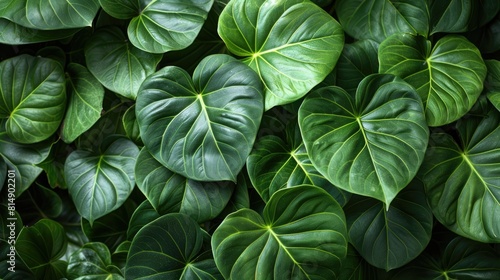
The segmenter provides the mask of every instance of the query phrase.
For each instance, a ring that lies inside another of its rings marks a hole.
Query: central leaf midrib
[[[268,231],[271,235],[276,241],[281,248],[283,248],[283,249],[293,262],[303,273],[307,278],[308,279],[310,279],[308,275],[298,262],[296,261],[292,255],[287,249],[287,248],[280,240],[277,235],[272,229],[270,226],[268,229]]]

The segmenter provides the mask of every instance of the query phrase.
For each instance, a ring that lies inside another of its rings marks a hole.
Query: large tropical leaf
[[[367,262],[379,268],[390,270],[404,265],[420,255],[430,241],[433,221],[433,215],[430,207],[427,202],[423,186],[419,180],[415,179],[397,195],[387,212],[383,203],[371,198],[358,196],[354,196],[344,209],[346,214],[349,238],[350,242]]]
[[[107,246],[102,243],[94,242],[96,243],[88,243],[73,253],[69,259],[67,271],[69,279],[117,280],[122,280],[124,278],[119,268],[113,265],[111,259],[111,254]]]
[[[486,75],[486,67],[479,51],[473,44],[463,37],[455,35],[448,35],[441,38],[431,50],[431,43],[424,38],[407,34],[395,34],[381,43],[379,50],[380,72],[397,75],[413,86],[423,100],[427,122],[431,126],[439,126],[453,122],[469,111],[476,101],[483,88],[483,81]]]
[[[218,216],[228,202],[234,189],[234,184],[228,181],[220,182],[207,182],[195,181],[173,172],[166,168],[153,157],[146,148],[143,148],[138,156],[135,168],[135,174],[138,187],[141,190],[157,212],[163,214],[178,212],[186,214],[198,222],[204,222],[212,219]]]
[[[332,71],[341,52],[344,42],[344,35],[339,23],[327,13],[310,1],[296,0],[232,0],[224,9],[219,19],[218,31],[227,46],[229,51],[238,56],[243,57],[243,61],[258,73],[265,86],[265,109],[267,110],[275,106],[292,102],[300,98],[321,81]]]
[[[108,214],[122,205],[130,194],[135,184],[134,167],[139,150],[133,142],[127,139],[121,138],[110,139],[100,147],[100,151],[77,150],[71,153],[66,160],[64,170],[69,192],[81,216],[90,221],[91,225],[98,218]]]
[[[312,186],[303,185],[279,190],[273,194],[263,210],[263,217],[251,209],[242,209],[227,216],[212,236],[212,246],[217,266],[225,279],[336,279],[342,260],[346,257],[347,247],[345,217],[340,205],[322,189]]]
[[[24,227],[21,231],[16,241],[16,247],[17,253],[31,270],[37,279],[48,279],[46,280],[65,278],[67,263],[59,259],[66,253],[67,243],[64,228],[58,223],[49,219],[41,219],[35,224],[29,227]]]
[[[136,114],[143,142],[154,157],[172,171],[194,180],[206,181],[235,180],[237,175],[242,168],[254,142],[261,121],[263,110],[262,85],[257,75],[245,64],[227,55],[220,54],[207,57],[195,69],[192,80],[186,71],[175,66],[167,67],[148,77],[141,87],[136,104]]]
[[[345,31],[351,36],[357,39],[371,39],[380,43],[386,38],[393,34],[402,32],[422,35],[427,36],[429,29],[429,14],[426,0],[339,0],[336,4],[336,11],[340,21]]]
[[[223,279],[214,263],[213,259],[205,259],[199,254],[203,252],[202,248],[203,242],[203,232],[197,223],[187,215],[178,213],[174,213],[165,215],[148,224],[137,233],[132,242],[129,252],[125,269],[125,274],[127,279],[137,279],[141,278],[154,279],[178,279],[182,280],[201,279]]]
[[[362,80],[354,97],[339,87],[329,87],[318,89],[306,97],[299,110],[299,122],[304,142],[311,160],[317,170],[338,187],[353,193],[375,198],[385,203],[387,207],[401,189],[407,186],[417,172],[423,160],[428,141],[428,128],[426,124],[421,101],[414,89],[401,79],[392,75],[373,74]]]
[[[436,132],[431,137],[430,146],[427,151],[424,163],[418,175],[425,184],[429,202],[436,218],[449,229],[468,238],[484,242],[500,242],[500,140],[500,112],[491,106],[486,110],[481,110],[484,116],[468,116],[458,123],[458,130],[460,137],[460,143],[456,142],[450,134]]]
[[[127,41],[125,36],[119,28],[115,26],[109,26],[101,29],[95,32],[89,40],[85,47],[85,55],[88,68],[93,75],[108,89],[130,99],[135,99],[140,86],[147,76],[155,72],[157,65],[161,59],[161,55],[153,54],[145,52],[135,47]]]
[[[64,111],[66,103],[65,85],[64,72],[62,66],[54,60],[40,57],[35,57],[28,55],[20,55],[0,62],[0,118],[7,118],[6,131],[10,138],[15,141],[21,143],[34,143],[39,142],[48,138],[56,131],[64,115]]]

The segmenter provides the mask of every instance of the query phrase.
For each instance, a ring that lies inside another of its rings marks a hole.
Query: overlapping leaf
[[[316,90],[306,97],[299,110],[299,123],[303,139],[312,163],[320,173],[336,186],[350,192],[375,198],[385,203],[387,207],[401,189],[407,186],[417,172],[423,160],[428,140],[428,128],[426,124],[421,101],[414,89],[400,78],[390,75],[373,74],[365,78],[360,84],[354,97],[339,87],[328,87]]]
[[[413,86],[423,100],[427,122],[429,126],[441,126],[455,121],[471,109],[483,89],[483,84],[486,74],[486,67],[478,49],[464,37],[451,35],[441,38],[431,50],[431,43],[424,38],[406,34],[395,34],[381,43],[379,50],[380,72],[397,75]]]
[[[113,265],[111,259],[111,254],[107,246],[102,243],[94,242],[96,243],[88,243],[73,253],[69,260],[67,271],[69,279],[81,279],[90,278],[96,280],[119,280],[124,278],[119,268]]]
[[[496,60],[486,60],[485,63],[487,67],[487,75],[484,83],[486,92],[487,92],[487,96],[491,103],[500,111],[500,61]]]
[[[20,45],[44,42],[56,40],[66,38],[76,33],[80,30],[79,28],[58,30],[41,30],[25,27],[3,18],[0,18],[0,43],[7,44]]]
[[[461,141],[459,145],[450,135],[443,133],[434,133],[431,138],[430,145],[426,153],[426,157],[419,174],[425,184],[429,202],[437,219],[452,231],[471,239],[486,242],[500,242],[500,141],[500,112],[491,106],[488,110],[482,111],[485,116],[479,117],[469,116],[461,121],[458,126]]]
[[[192,80],[186,71],[177,67],[166,67],[148,77],[141,87],[136,104],[136,114],[143,142],[154,157],[169,169],[190,179],[201,181],[234,180],[242,168],[255,140],[262,116],[263,110],[262,85],[256,73],[243,63],[227,55],[220,54],[207,57],[195,69]]]
[[[320,82],[332,71],[341,52],[344,42],[344,35],[339,23],[323,10],[311,2],[300,0],[285,0],[281,1],[265,0],[232,0],[224,9],[219,19],[218,32],[230,52],[242,57],[244,62],[257,72],[265,85],[265,109],[267,110],[277,105],[285,104],[299,99]]]
[[[248,209],[243,209],[228,215],[212,236],[212,247],[214,251],[215,261],[225,279],[336,279],[342,260],[346,257],[347,247],[345,217],[339,204],[322,189],[312,186],[303,185],[290,188],[282,189],[274,193],[264,208],[262,217],[255,211]]]

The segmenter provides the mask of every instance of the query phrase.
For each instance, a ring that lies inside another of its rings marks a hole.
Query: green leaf
[[[17,252],[11,250],[11,249],[15,250],[15,248],[11,248],[11,244],[8,243],[8,241],[2,240],[0,238],[0,276],[4,280],[36,280],[35,276],[22,260],[22,259],[16,256],[12,257]],[[13,271],[9,270],[12,266],[14,265]]]
[[[490,102],[500,111],[500,61],[496,60],[486,60],[485,63],[487,67],[487,75],[484,83],[485,89],[487,93],[487,96]]]
[[[457,143],[449,134],[437,132],[432,134],[430,143],[419,176],[424,182],[429,202],[435,216],[441,223],[454,232],[471,239],[483,242],[500,242],[500,224],[498,220],[500,213],[500,162],[500,112],[493,108],[483,111],[485,116],[468,116],[460,121],[457,126],[461,141]]]
[[[433,222],[433,215],[431,209],[427,203],[426,197],[422,183],[416,179],[396,196],[387,212],[383,203],[374,199],[360,196],[354,196],[344,209],[346,215],[348,232],[351,243],[365,260],[372,265],[387,271],[404,265],[417,257],[426,247],[430,240]]]
[[[69,192],[81,216],[90,221],[90,225],[97,219],[111,212],[121,206],[125,201],[131,192],[135,184],[134,173],[134,167],[139,150],[135,144],[128,139],[120,138],[116,138],[109,141],[101,146],[100,153],[97,153],[84,150],[77,150],[71,153],[66,160],[64,169]]]
[[[0,155],[0,193],[2,190],[7,177],[7,165],[4,159]]]
[[[73,253],[69,261],[67,270],[69,279],[76,279],[111,280],[124,279],[119,270],[112,266],[111,255],[107,246],[102,243],[96,242],[94,243],[87,243],[80,249]]]
[[[377,277],[375,268],[367,263],[358,253],[353,246],[349,245],[346,258],[343,260],[342,265],[338,279],[341,280],[377,280],[381,278]]]
[[[427,37],[429,29],[429,14],[426,0],[371,0],[367,1],[363,0],[340,0],[336,2],[336,10],[339,20],[347,34],[359,40],[364,39],[370,39],[380,43],[386,38],[396,33],[405,33],[418,34]]]
[[[100,5],[105,12],[111,16],[118,19],[129,19],[140,14],[141,9],[140,5],[147,5],[145,4],[152,1],[150,0],[143,1],[123,0],[99,0]]]
[[[61,136],[62,140],[67,143],[71,143],[79,136],[90,128],[101,116],[102,106],[104,95],[104,89],[97,79],[83,66],[75,63],[70,63],[67,67],[66,73],[67,77],[66,86],[68,95],[70,96],[67,111],[63,123],[63,128]]]
[[[135,47],[129,42],[119,28],[115,26],[110,26],[97,30],[89,40],[85,47],[85,54],[87,66],[91,73],[108,89],[129,99],[135,100],[138,91],[141,84],[147,76],[155,72],[157,65],[161,59],[161,55],[148,53],[141,50]]]
[[[141,140],[139,125],[136,117],[135,110],[135,104],[134,104],[128,108],[124,114],[122,119],[123,127],[126,133],[126,136],[130,139],[135,143],[139,145],[143,145],[142,138]]]
[[[392,75],[373,74],[365,78],[360,84],[354,97],[338,87],[328,87],[316,90],[306,97],[299,110],[299,124],[306,148],[313,164],[320,173],[336,186],[350,192],[375,198],[385,203],[387,208],[398,192],[408,185],[415,175],[423,160],[428,141],[428,128],[426,124],[421,101],[414,89],[401,79]]]
[[[224,41],[229,51],[243,58],[243,62],[247,64],[258,73],[265,86],[265,111],[277,105],[287,104],[299,99],[320,82],[332,71],[342,50],[344,42],[344,35],[340,24],[326,12],[312,2],[300,0],[232,0],[224,9],[219,19],[218,33]]]
[[[20,45],[44,42],[66,38],[76,33],[80,30],[79,28],[73,29],[51,30],[41,30],[24,27],[6,19],[0,17],[0,43],[5,44]]]
[[[220,54],[207,57],[196,67],[192,79],[186,71],[174,66],[164,68],[147,78],[142,85],[136,102],[136,114],[144,144],[155,158],[169,169],[190,179],[202,181],[214,181],[229,180],[234,181],[242,168],[254,142],[260,123],[263,111],[262,85],[257,75],[246,65],[227,55]]]
[[[53,30],[86,27],[90,27],[95,16],[99,8],[98,0],[49,0],[40,2],[27,0],[18,0],[16,1],[11,1],[9,6],[0,5],[0,16],[8,19],[20,25],[30,28],[45,30]]]
[[[139,230],[147,224],[162,216],[154,209],[154,208],[148,200],[145,200],[136,208],[131,217],[129,223],[127,233],[127,239],[132,240]]]
[[[214,0],[149,0],[145,1],[140,1],[140,14],[132,19],[128,27],[128,36],[132,44],[138,48],[147,52],[154,53],[163,53],[169,51],[183,49],[190,45],[195,39],[202,27],[207,17]]]
[[[60,124],[64,114],[66,99],[63,69],[59,63],[50,59],[39,57],[35,57],[28,55],[21,55],[0,62],[0,118],[7,118],[6,129],[10,138],[19,143],[34,143],[42,141],[48,138],[55,133]]]
[[[60,196],[56,192],[49,188],[42,186],[36,183],[28,189],[20,196],[16,198],[15,205],[26,224],[31,224],[43,218],[47,218],[54,219],[61,215],[63,208],[63,204]]]
[[[4,240],[8,242],[13,244],[18,234],[23,227],[23,221],[21,217],[18,212],[14,209],[16,205],[14,199],[14,205],[9,205],[8,199],[6,204],[0,204],[0,240]],[[7,194],[6,198],[9,198]],[[14,233],[12,236],[12,231]]]
[[[483,81],[486,75],[486,67],[477,48],[464,37],[455,35],[448,35],[440,39],[431,50],[431,43],[422,37],[418,37],[407,34],[395,34],[381,43],[379,50],[380,72],[397,75],[413,86],[423,100],[427,122],[429,126],[439,126],[453,122],[469,111],[479,96],[483,88]]]
[[[203,232],[197,223],[187,215],[178,213],[174,213],[165,215],[150,223],[140,230],[134,238],[131,245],[125,269],[125,274],[127,279],[137,279],[140,277],[146,277],[149,279],[222,279],[213,261],[207,260],[197,261],[196,258],[202,249],[203,237]]]
[[[272,135],[261,137],[256,143],[253,150],[247,160],[247,165],[249,176],[254,187],[266,203],[277,190],[284,188],[291,187],[303,184],[316,186],[322,188],[330,194],[343,207],[350,197],[349,193],[343,192],[333,185],[322,175],[318,172],[311,162],[297,126],[293,123],[287,130],[288,138],[286,142],[280,138]]]
[[[135,174],[138,187],[143,193],[154,208],[160,214],[165,214],[175,212],[185,213],[198,222],[204,222],[212,219],[219,215],[229,201],[234,188],[232,183],[227,181],[221,182],[205,182],[192,180],[173,172],[166,168],[153,157],[146,148],[143,148],[138,156],[135,170]]]
[[[303,185],[277,191],[271,197],[264,209],[262,218],[255,210],[243,209],[228,215],[214,233],[212,239],[212,247],[214,251],[215,261],[225,279],[336,279],[342,260],[346,257],[347,247],[345,217],[339,204],[323,190],[316,187]]]
[[[37,279],[59,279],[65,277],[67,263],[59,259],[65,254],[67,246],[67,241],[64,229],[59,223],[49,219],[42,219],[32,226],[23,228],[20,233],[16,241],[16,249],[18,254],[35,275]]]

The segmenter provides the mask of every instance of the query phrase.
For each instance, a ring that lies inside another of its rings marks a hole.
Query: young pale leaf
[[[401,191],[391,204],[387,212],[383,203],[371,198],[358,196],[354,196],[344,209],[345,211],[350,242],[367,262],[378,268],[389,270],[402,266],[417,257],[425,249],[431,238],[433,219],[433,214],[427,202],[422,183],[415,178],[410,185]]]
[[[264,209],[262,218],[256,211],[248,209],[242,209],[227,216],[214,233],[211,241],[217,266],[225,279],[336,279],[342,260],[346,257],[347,247],[345,217],[340,205],[322,189],[312,186],[303,185],[279,190],[273,194]]]
[[[385,203],[387,208],[399,191],[408,185],[416,174],[423,160],[428,141],[429,132],[426,124],[421,100],[413,88],[401,79],[392,75],[373,74],[365,78],[360,84],[354,97],[339,87],[329,87],[318,89],[306,97],[299,110],[299,122],[303,139],[312,163],[320,173],[336,186],[350,192],[375,198]]]
[[[85,54],[87,66],[90,71],[106,88],[127,98],[135,100],[140,86],[147,76],[153,73],[162,56],[145,52],[135,47],[129,42],[119,28],[115,26],[109,26],[96,31],[85,46]]]
[[[336,4],[336,12],[343,27],[348,34],[357,39],[370,39],[380,43],[386,38],[393,34],[402,32],[422,35],[427,36],[429,29],[429,17],[427,4],[427,0],[339,0]]]
[[[225,43],[229,51],[244,58],[242,60],[258,73],[265,86],[265,109],[267,110],[275,106],[292,102],[299,99],[320,82],[332,71],[342,50],[344,42],[344,35],[340,24],[322,9],[310,1],[296,0],[232,0],[224,9],[219,19],[218,33]]]
[[[4,4],[0,4],[0,17],[6,18],[22,26],[35,29],[44,30],[54,30],[87,27],[91,26],[92,22],[100,7],[97,0],[51,0],[41,1],[20,0],[16,1],[10,1],[9,5]]]
[[[233,183],[228,181],[218,182],[209,182],[195,181],[173,172],[166,168],[153,157],[146,148],[143,148],[138,156],[135,168],[135,173],[137,184],[140,189],[157,212],[163,214],[178,212],[186,214],[198,222],[204,222],[217,217],[227,204],[230,198],[234,188]]]
[[[486,60],[485,63],[488,70],[486,78],[484,83],[488,98],[491,103],[500,111],[500,61],[496,60]]]
[[[132,242],[129,252],[125,269],[125,273],[126,279],[137,279],[145,277],[149,279],[178,279],[182,280],[201,279],[222,279],[213,261],[209,259],[201,260],[196,259],[202,249],[203,239],[203,232],[197,223],[187,215],[179,213],[171,213],[163,216],[148,224],[137,233]]]
[[[127,139],[121,138],[111,139],[109,143],[102,145],[100,154],[84,150],[77,150],[73,152],[67,157],[64,169],[66,181],[68,185],[68,190],[81,216],[90,221],[91,225],[97,219],[111,212],[121,206],[125,201],[131,192],[135,184],[134,167],[139,150],[133,142]]]
[[[424,182],[429,202],[437,219],[448,228],[456,233],[471,239],[483,242],[500,242],[500,180],[500,112],[494,108],[488,108],[484,117],[469,116],[459,122],[458,128],[462,143],[458,145],[450,135],[443,133],[434,133],[431,138],[430,145],[426,153],[424,164],[419,172],[419,176]]]
[[[214,0],[147,0],[145,1],[135,1],[139,3],[140,13],[130,21],[128,28],[128,37],[133,45],[142,50],[152,53],[164,53],[168,51],[183,49],[189,46],[195,39],[203,25]],[[132,0],[128,0],[124,2],[132,2]]]
[[[39,142],[48,138],[55,133],[62,120],[66,103],[64,72],[61,65],[57,62],[53,60],[45,58],[32,56],[23,54],[0,62],[0,118],[7,118],[6,127],[7,134],[16,142],[29,144]]]
[[[64,229],[59,223],[49,219],[42,219],[33,225],[22,229],[16,241],[16,247],[17,253],[31,270],[37,279],[48,279],[46,280],[65,278],[66,272],[67,262],[60,260],[66,251],[68,244]]]
[[[97,79],[83,66],[75,63],[70,63],[67,67],[67,75],[66,88],[69,96],[69,101],[66,115],[63,121],[63,129],[61,135],[62,140],[66,143],[71,143],[79,136],[90,128],[101,117],[102,105],[104,97],[104,89]]]
[[[397,75],[413,86],[417,91],[424,103],[427,122],[429,126],[439,126],[453,122],[469,111],[481,93],[487,69],[479,51],[475,46],[462,36],[448,35],[440,39],[431,51],[431,43],[424,38],[406,34],[395,34],[381,43],[379,50],[380,72]]]
[[[136,102],[136,114],[143,142],[154,157],[169,169],[190,179],[202,181],[217,181],[228,180],[235,181],[237,175],[243,167],[253,145],[259,127],[263,112],[262,84],[254,71],[241,62],[227,55],[220,54],[207,57],[195,69],[192,80],[187,71],[174,66],[166,67],[148,77],[142,85]]]
[[[69,279],[117,280],[125,279],[124,278],[119,269],[112,265],[111,255],[107,246],[102,243],[97,242],[93,243],[88,243],[73,253],[69,260],[67,271]]]

